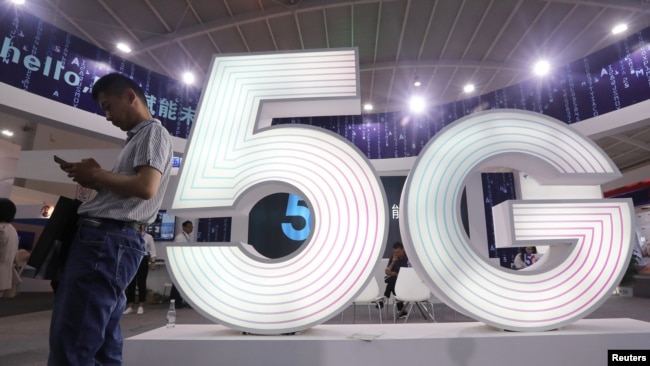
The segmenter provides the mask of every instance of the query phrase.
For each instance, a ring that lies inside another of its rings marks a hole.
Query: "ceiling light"
[[[125,53],[129,53],[133,50],[126,44],[121,42],[116,45],[117,49]]]
[[[421,84],[421,83],[418,77],[416,76],[415,76],[413,84],[415,87],[419,87]]]
[[[550,69],[550,64],[546,61],[542,60],[542,61],[537,62],[534,67],[534,73],[539,76],[543,76],[549,73]]]
[[[6,129],[4,131],[3,129],[1,133],[6,136],[10,137],[14,135],[13,131]]]
[[[182,77],[184,82],[187,84],[193,84],[195,80],[195,79],[194,75],[190,72],[185,72]]]
[[[463,89],[465,93],[470,93],[474,91],[475,90],[475,86],[472,84],[466,84]]]
[[[25,0],[13,0],[13,3],[16,4],[21,5],[25,3]]]
[[[627,30],[628,28],[627,24],[619,24],[612,28],[612,33],[614,34],[618,34],[623,32]]]
[[[373,105],[371,103],[368,103],[364,104],[363,108],[365,111],[369,111],[373,110]]]
[[[413,96],[409,102],[410,108],[411,111],[417,113],[424,111],[426,104],[424,98],[417,96]]]

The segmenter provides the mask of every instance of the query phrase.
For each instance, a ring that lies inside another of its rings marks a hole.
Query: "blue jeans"
[[[133,278],[144,255],[144,241],[138,231],[116,221],[98,221],[85,219],[81,220],[64,266],[56,293],[50,328],[50,352],[48,362],[48,366],[67,366],[122,365],[122,348],[123,342],[119,322],[126,303],[124,291]]]

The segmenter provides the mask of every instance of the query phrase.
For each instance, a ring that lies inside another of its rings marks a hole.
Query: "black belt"
[[[123,221],[111,219],[90,217],[84,216],[79,217],[79,224],[83,223],[89,225],[93,227],[108,226],[123,228],[129,228],[138,231],[140,230],[141,224],[135,221]]]

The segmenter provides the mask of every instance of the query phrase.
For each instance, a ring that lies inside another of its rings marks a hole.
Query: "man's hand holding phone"
[[[54,155],[54,161],[58,164],[59,164],[61,170],[65,171],[70,177],[71,169],[72,167],[73,169],[74,163],[69,162],[61,158],[56,155]]]
[[[54,156],[54,161],[59,164],[61,169],[67,173],[68,177],[72,178],[73,181],[87,188],[96,189],[100,187],[95,180],[96,171],[101,169],[100,165],[93,159],[83,159],[78,162],[69,162],[55,155]]]
[[[66,164],[70,164],[68,162],[61,158],[56,155],[54,155],[54,161],[60,165]]]

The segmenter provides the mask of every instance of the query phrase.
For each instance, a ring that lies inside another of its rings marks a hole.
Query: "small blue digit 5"
[[[310,209],[297,203],[303,200],[298,196],[294,194],[289,194],[286,212],[286,217],[296,216],[301,217],[305,220],[305,225],[301,230],[296,230],[293,226],[291,222],[282,222],[282,228],[283,232],[290,240],[300,241],[304,240],[308,237],[310,230]]]

